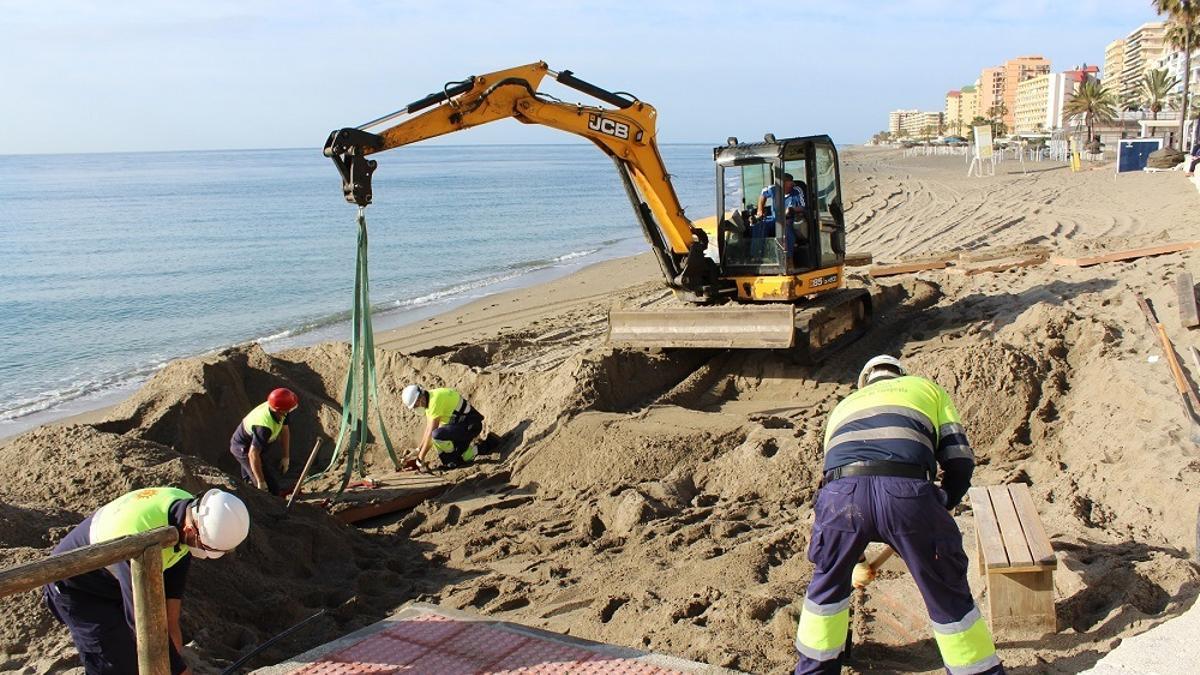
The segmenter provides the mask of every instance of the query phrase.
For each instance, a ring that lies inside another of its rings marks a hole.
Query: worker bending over
[[[295,393],[286,388],[278,388],[271,391],[266,401],[250,411],[237,426],[230,441],[230,450],[241,467],[242,478],[259,488],[275,495],[282,495],[281,476],[287,472],[290,462],[290,432],[288,426],[288,415],[298,406],[299,400]],[[268,459],[274,454],[277,440],[279,450],[278,473]]]
[[[179,544],[162,550],[164,587],[166,600],[168,643],[171,672],[177,674],[190,672],[180,653],[183,643],[180,625],[181,605],[191,558],[217,559],[240,544],[248,534],[250,520],[247,509],[238,496],[213,488],[199,498],[177,488],[160,487],[132,491],[106,504],[71,530],[53,550],[57,554],[170,525],[179,531]],[[130,561],[126,561],[43,586],[43,597],[52,615],[69,629],[87,675],[126,675],[138,673]]]
[[[416,459],[420,468],[427,464],[426,456],[430,449],[436,450],[442,467],[453,468],[471,463],[479,453],[478,447],[472,443],[482,433],[484,418],[459,391],[451,388],[438,388],[427,390],[415,384],[409,384],[402,390],[402,401],[408,409],[424,408],[427,421],[416,451]]]
[[[953,403],[942,388],[928,379],[909,375],[897,359],[884,355],[870,359],[860,373],[857,390],[836,406],[830,416],[825,436],[824,478],[815,503],[815,516],[808,554],[815,570],[801,612],[795,646],[800,654],[795,673],[839,673],[848,635],[852,572],[869,542],[886,542],[904,560],[925,601],[936,640],[947,671],[955,675],[1004,673],[987,625],[976,606],[967,583],[967,561],[960,532],[949,512],[968,490],[974,464],[973,454]],[[940,488],[933,483],[939,464],[943,472]]]

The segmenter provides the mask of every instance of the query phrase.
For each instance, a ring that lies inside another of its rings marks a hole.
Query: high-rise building
[[[979,98],[979,91],[980,87],[978,79],[975,84],[971,85],[965,86],[960,89],[961,97],[959,109],[960,115],[958,122],[961,133],[965,133],[970,126],[971,121],[976,117],[980,115]]]
[[[957,90],[952,90],[946,93],[943,118],[947,133],[955,135],[961,135],[961,91]]]
[[[1145,23],[1129,34],[1125,40],[1123,63],[1117,93],[1120,101],[1125,101],[1137,97],[1141,81],[1146,73],[1157,66],[1163,54],[1165,47],[1166,24],[1162,22]]]
[[[979,99],[980,114],[985,117],[1001,121],[1010,129],[1014,128],[1017,99],[1017,87],[1021,82],[1050,72],[1051,63],[1043,57],[1038,55],[1018,57],[1005,61],[1002,65],[983,69],[981,73],[981,87]]]
[[[1003,102],[1004,84],[1004,70],[1003,66],[983,68],[979,81],[978,114],[990,119],[998,105]]]
[[[1005,74],[1003,100],[1005,111],[1003,118],[1005,125],[1010,129],[1014,128],[1017,93],[1017,88],[1021,82],[1049,73],[1051,66],[1050,61],[1039,55],[1034,56],[1023,56],[1008,60],[1003,65]]]
[[[1119,81],[1124,68],[1125,39],[1118,39],[1106,45],[1102,74],[1103,81],[1113,88],[1115,94],[1119,89]]]
[[[943,121],[943,112],[916,112],[904,116],[902,122],[902,129],[908,137],[914,138],[939,135],[942,131]]]
[[[1014,131],[1018,133],[1049,131],[1063,127],[1063,110],[1068,99],[1076,92],[1083,82],[1095,78],[1099,71],[1098,67],[1085,65],[1060,73],[1048,73],[1019,83],[1017,92],[1014,125]]]
[[[900,135],[901,131],[905,130],[904,122],[907,117],[920,114],[918,110],[913,109],[911,110],[896,110],[889,113],[889,121],[888,130],[893,137]]]

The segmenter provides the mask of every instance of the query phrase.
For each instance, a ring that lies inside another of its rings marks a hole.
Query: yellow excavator
[[[331,132],[323,149],[341,174],[344,196],[363,208],[372,201],[371,177],[378,164],[369,155],[506,118],[565,131],[588,139],[614,161],[645,237],[655,253],[666,284],[674,293],[637,310],[610,310],[609,341],[616,345],[650,348],[737,348],[786,350],[800,362],[814,362],[867,329],[871,316],[871,296],[864,290],[844,287],[845,230],[837,150],[830,137],[822,135],[779,139],[768,133],[762,142],[740,144],[735,137],[713,150],[716,167],[716,216],[693,222],[686,217],[657,147],[655,108],[627,93],[609,91],[575,77],[570,70],[555,72],[542,61],[453,82],[395,112],[362,125]],[[547,76],[613,107],[568,103],[538,90]],[[367,130],[396,122],[376,133]]]

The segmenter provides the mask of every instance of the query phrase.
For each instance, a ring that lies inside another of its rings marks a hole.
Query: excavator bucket
[[[864,289],[838,289],[796,305],[738,305],[715,307],[627,310],[612,309],[609,314],[609,342],[614,345],[641,348],[722,348],[783,350],[798,363],[816,363],[833,351],[861,335],[870,324],[872,299]]]

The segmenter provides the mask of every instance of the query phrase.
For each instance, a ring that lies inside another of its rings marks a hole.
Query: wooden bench
[[[1057,566],[1057,561],[1026,484],[1017,484],[971,488],[968,493],[975,518],[978,564],[981,577],[985,579],[988,593],[988,613],[993,634],[997,640],[1038,639],[1057,630],[1054,602],[1053,572]]]

